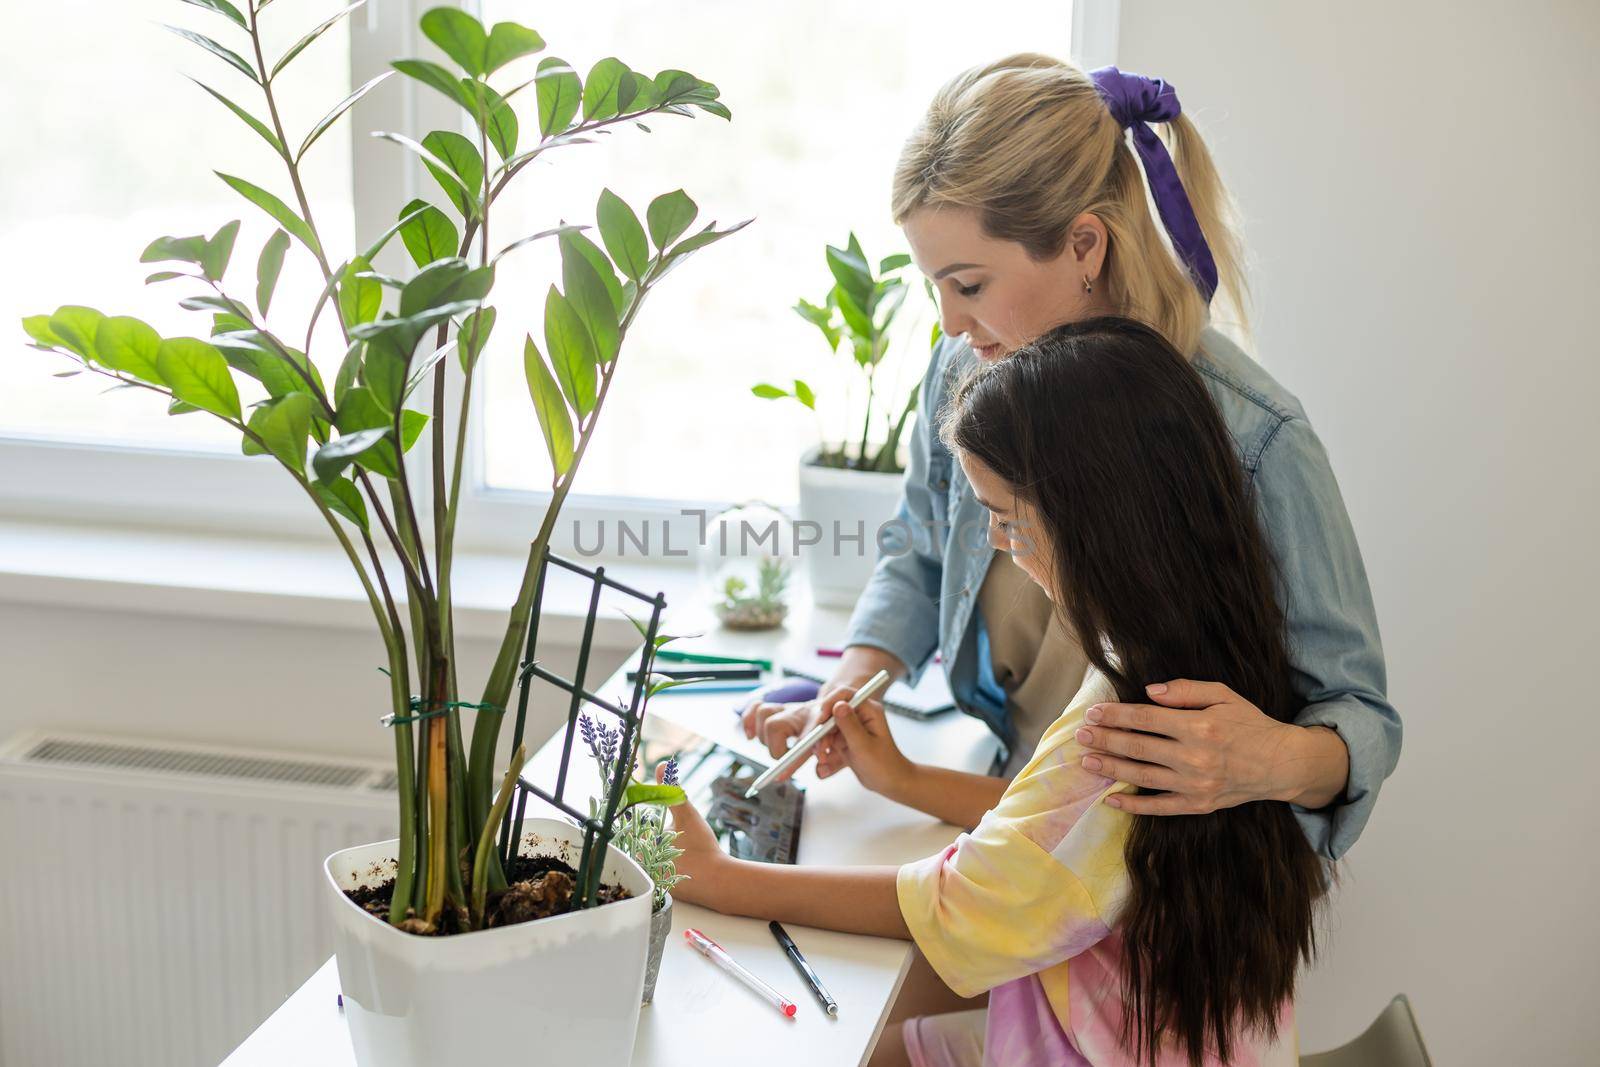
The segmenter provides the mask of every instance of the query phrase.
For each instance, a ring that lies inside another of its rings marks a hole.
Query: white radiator
[[[324,857],[340,848],[393,836],[396,818],[393,767],[291,754],[254,752],[111,738],[30,733],[0,746],[0,1067],[214,1067],[330,955],[332,941],[320,871]]]

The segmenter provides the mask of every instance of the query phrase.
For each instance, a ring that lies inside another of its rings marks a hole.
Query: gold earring
[[[1092,285],[1089,276],[1085,275],[1083,279],[1083,286],[1085,294],[1092,294]]]

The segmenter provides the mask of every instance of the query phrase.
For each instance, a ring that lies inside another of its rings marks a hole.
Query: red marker
[[[734,960],[714,941],[696,929],[691,928],[684,931],[684,936],[689,945],[730,973],[737,977],[780,1010],[786,1017],[793,1018],[797,1010],[797,1006]]]

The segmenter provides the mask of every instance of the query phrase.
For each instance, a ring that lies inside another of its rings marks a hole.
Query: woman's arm
[[[1254,481],[1259,512],[1281,575],[1295,691],[1307,702],[1291,723],[1278,722],[1220,686],[1197,695],[1192,684],[1175,680],[1148,705],[1106,705],[1087,745],[1096,750],[1100,773],[1151,788],[1171,790],[1170,797],[1126,797],[1123,810],[1155,814],[1201,812],[1258,799],[1289,800],[1314,847],[1328,859],[1339,859],[1355,842],[1375,805],[1379,788],[1399,759],[1401,720],[1386,698],[1386,671],[1374,608],[1358,546],[1325,451],[1306,419],[1286,418],[1261,456]]]

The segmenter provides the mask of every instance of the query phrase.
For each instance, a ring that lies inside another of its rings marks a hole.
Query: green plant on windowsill
[[[141,320],[71,304],[22,321],[33,346],[65,357],[120,389],[158,393],[174,415],[205,410],[238,432],[244,454],[265,456],[283,468],[339,543],[360,581],[385,647],[401,827],[389,922],[413,933],[444,933],[485,927],[484,895],[505,886],[503,820],[520,753],[496,796],[496,744],[554,527],[611,390],[626,339],[646,297],[684,259],[742,227],[691,229],[698,208],[681,189],[655,197],[641,219],[619,196],[601,189],[597,205],[598,244],[579,226],[563,225],[491,244],[491,222],[511,184],[530,164],[657,116],[730,115],[715,85],[679,70],[637,73],[615,58],[602,59],[584,76],[553,56],[511,85],[505,68],[545,49],[536,31],[509,21],[487,28],[459,7],[436,7],[420,16],[420,30],[456,67],[406,58],[349,94],[308,130],[291,137],[279,111],[279,90],[297,56],[361,0],[307,32],[273,63],[264,54],[261,24],[280,13],[268,0],[186,0],[221,27],[221,40],[181,27],[176,32],[242,75],[253,91],[248,108],[207,85],[201,87],[264,141],[280,163],[288,200],[243,177],[218,173],[222,181],[277,223],[247,282],[228,272],[240,224],[231,221],[211,236],[159,237],[140,259],[172,265],[147,277],[147,284],[177,282],[189,290],[180,306],[206,315],[207,337],[163,337]],[[558,243],[562,282],[544,294],[542,349],[530,334],[519,345],[533,409],[551,462],[550,504],[536,533],[493,666],[473,703],[464,702],[453,628],[453,554],[472,390],[497,317],[490,300],[500,259],[533,240]],[[340,259],[319,228],[301,176],[305,157],[342,116],[395,72],[447,97],[465,114],[459,126],[412,136],[391,132],[376,134],[419,158],[443,194],[441,204],[413,199],[377,241]],[[287,255],[309,255],[324,281],[302,340],[286,335],[274,291]],[[595,906],[605,839],[631,805],[682,794],[642,782],[609,798],[594,872],[579,871],[577,908]],[[418,269],[406,279],[375,271],[372,261],[397,234]],[[313,352],[314,325],[325,312],[337,321],[341,348]],[[424,493],[403,454],[429,433]],[[458,404],[447,404],[447,360],[458,363],[465,380]],[[460,726],[463,707],[474,712],[470,742]],[[403,597],[390,587],[394,570],[403,582]],[[338,366],[330,385],[318,368]],[[385,566],[380,546],[398,563]]]
[[[719,598],[714,605],[715,614],[723,624],[735,629],[769,629],[782,623],[787,614],[786,592],[790,576],[790,567],[783,558],[763,557],[757,563],[756,588],[752,591],[745,577],[737,574],[729,575],[723,580]]]
[[[835,282],[819,305],[801,299],[793,310],[818,328],[832,352],[842,355],[865,384],[866,403],[858,440],[831,444],[822,430],[820,417],[818,466],[899,474],[903,469],[898,459],[899,443],[919,398],[919,383],[914,383],[902,402],[897,396],[880,397],[879,369],[890,349],[891,330],[910,288],[902,273],[911,261],[908,254],[893,254],[880,261],[875,274],[853,231],[844,248],[826,246],[826,262]],[[791,389],[763,382],[751,388],[754,395],[766,399],[793,399],[816,414],[816,390],[803,379],[794,379]],[[874,415],[882,418],[883,432],[874,445]],[[940,327],[935,323],[931,340],[937,344]]]

